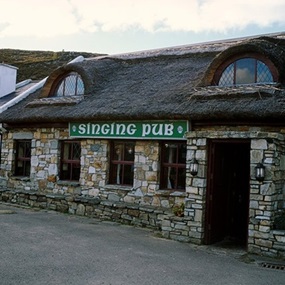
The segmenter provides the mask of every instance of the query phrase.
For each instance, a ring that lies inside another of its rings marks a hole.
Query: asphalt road
[[[49,211],[20,208],[0,203],[0,285],[20,285],[24,284],[33,285],[43,284],[94,285],[112,285],[123,284],[150,285],[161,284],[165,285],[184,284],[239,285],[237,284],[278,285],[285,284],[285,270],[270,269],[259,266],[259,261],[252,256],[245,255],[243,251],[231,251],[203,246],[197,246],[160,238],[155,232],[145,229],[131,227],[110,222],[101,222],[94,219],[63,214]]]

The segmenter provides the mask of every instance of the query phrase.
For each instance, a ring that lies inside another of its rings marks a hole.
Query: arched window
[[[254,57],[241,57],[232,61],[228,61],[220,66],[217,71],[214,78],[214,85],[223,86],[229,86],[246,84],[265,83],[272,83],[276,81],[276,74],[275,69],[272,63],[264,61]]]
[[[72,72],[71,72],[62,79],[60,80],[55,89],[54,96],[60,97],[62,96],[66,96],[83,95],[84,93],[84,85],[83,81],[81,77],[78,73]]]

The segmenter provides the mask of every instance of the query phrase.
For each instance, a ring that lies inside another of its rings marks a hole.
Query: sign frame
[[[84,122],[70,122],[68,126],[69,130],[69,136],[73,138],[118,139],[155,140],[186,140],[185,133],[189,131],[189,120],[152,120],[150,121],[112,121]]]

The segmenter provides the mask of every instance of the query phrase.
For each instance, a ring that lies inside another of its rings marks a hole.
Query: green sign
[[[69,133],[70,137],[89,138],[110,138],[133,139],[185,139],[184,135],[188,130],[188,121],[143,121],[141,122],[117,122],[75,123],[69,123]]]

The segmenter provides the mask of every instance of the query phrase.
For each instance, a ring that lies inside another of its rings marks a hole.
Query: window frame
[[[81,169],[81,141],[77,140],[63,140],[61,141],[60,142],[60,151],[61,149],[60,158],[60,166],[59,179],[63,181],[79,181],[80,177]],[[80,154],[79,159],[72,159],[74,151],[74,144],[78,144],[80,148]],[[67,145],[71,145],[71,149],[68,149],[68,158],[64,158],[65,150],[65,146]],[[63,168],[65,164],[67,165],[69,174],[68,179],[63,173],[65,172]],[[75,178],[74,169],[75,169],[78,167],[79,171],[78,179]]]
[[[257,63],[257,61],[259,61],[266,65],[269,70],[271,73],[273,80],[272,84],[278,82],[278,71],[274,64],[273,64],[271,60],[257,53],[244,53],[242,54],[236,55],[231,57],[226,60],[221,64],[219,66],[216,70],[211,84],[215,86],[218,86],[223,87],[223,85],[219,85],[220,78],[221,78],[224,72],[229,65],[233,64],[239,60],[247,58],[255,59]],[[258,83],[259,82],[252,82],[248,84],[263,84],[262,82]],[[227,86],[231,86],[244,85],[242,84],[238,84],[234,83],[233,85],[229,85]],[[256,71],[255,73],[255,81],[256,81]]]
[[[67,73],[65,73],[61,76],[58,77],[54,82],[51,88],[50,95],[50,97],[66,97],[79,96],[84,95],[85,91],[85,85],[81,75],[77,72],[75,71],[71,71]],[[67,78],[71,76],[76,76],[75,86],[75,90],[74,94],[70,95],[68,94],[64,94],[65,90],[66,82]],[[83,84],[83,91],[82,95],[80,92],[78,95],[78,83],[79,77]],[[64,90],[62,95],[59,95],[57,94],[60,87],[63,82],[64,86]]]
[[[15,162],[14,175],[17,176],[26,177],[30,177],[31,167],[31,149],[32,147],[31,140],[25,139],[21,140],[16,140],[15,143]],[[24,143],[24,154],[23,156],[19,156],[19,148],[21,143]],[[29,148],[30,148],[28,157],[26,154],[27,144],[29,144]],[[20,169],[19,164],[21,161],[23,164],[22,170],[20,171],[21,167]],[[29,168],[29,173],[27,173],[27,172]]]
[[[175,191],[185,192],[186,188],[186,166],[187,146],[187,142],[185,141],[162,141],[160,144],[160,189],[164,190]],[[174,162],[167,162],[164,160],[166,157],[166,151],[167,153],[166,146],[168,144],[176,144],[181,146],[185,146],[185,163],[180,163],[178,160],[180,154],[179,151],[180,147],[176,153],[176,161]],[[170,168],[170,167],[175,169],[176,170],[175,174],[174,187],[170,187],[168,186],[170,182],[169,181],[170,174],[168,169]],[[183,169],[185,174],[184,175],[184,187],[182,188],[178,188],[179,180],[179,170],[180,170]]]
[[[133,186],[134,176],[135,147],[135,141],[129,140],[121,141],[123,140],[115,140],[110,142],[110,162],[109,179],[109,183],[111,184],[125,186]],[[125,160],[125,153],[126,147],[124,147],[128,144],[132,145],[132,150],[133,160]],[[116,153],[116,149],[115,151],[116,144],[122,144],[123,146],[123,152],[122,154],[123,156],[121,160],[117,159],[115,159]],[[132,171],[128,178],[131,179],[131,183],[126,183],[127,178],[126,171],[126,166],[131,166]],[[118,176],[118,171],[117,166],[119,165],[121,166],[122,174]],[[119,184],[118,182],[118,177],[122,180]]]

